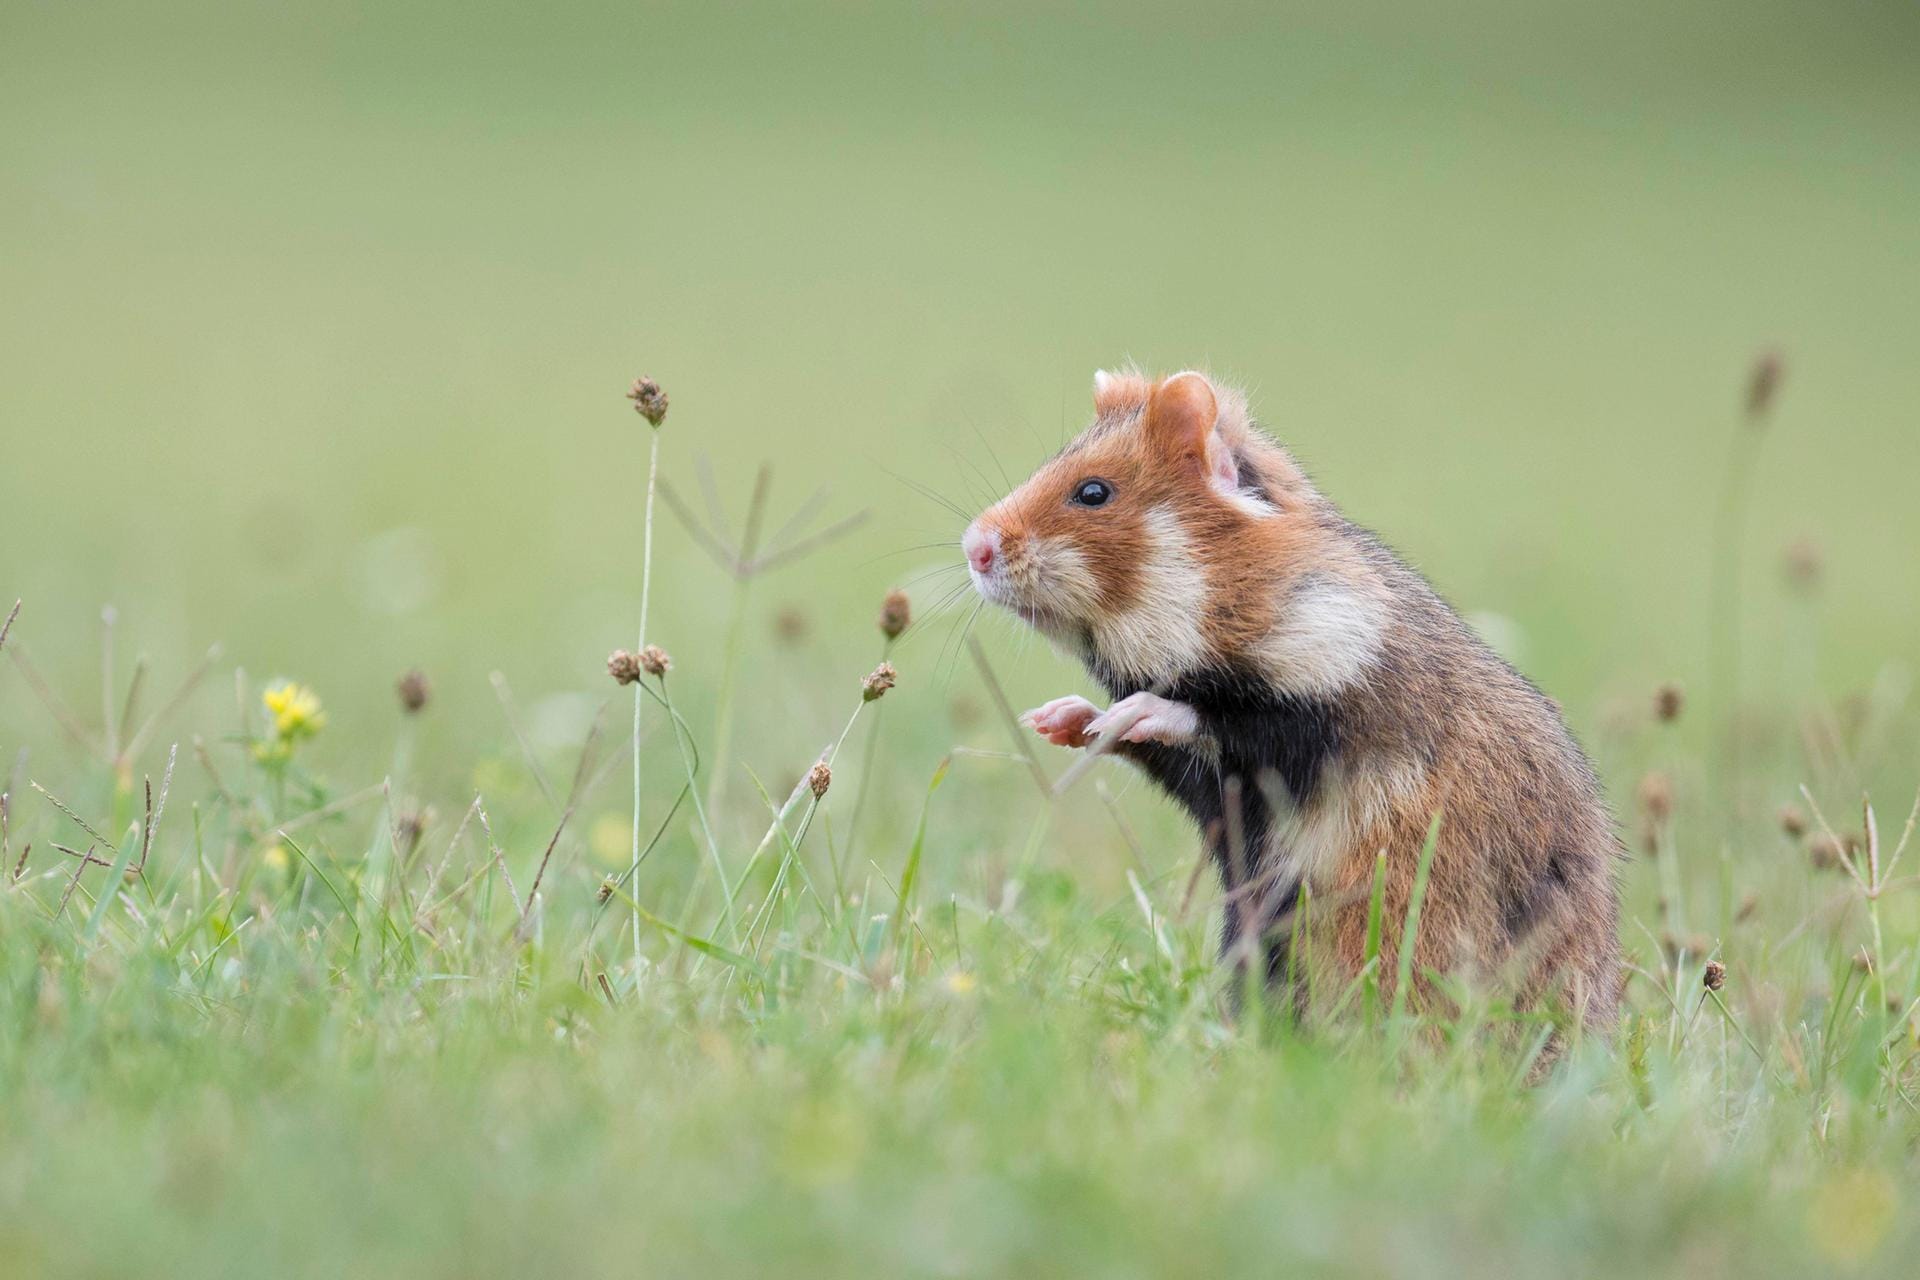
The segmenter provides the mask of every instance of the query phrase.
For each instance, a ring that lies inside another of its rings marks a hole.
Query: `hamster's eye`
[[[1113,490],[1107,482],[1097,479],[1088,479],[1081,482],[1073,492],[1071,500],[1074,504],[1089,507],[1098,507],[1103,505],[1111,498]]]

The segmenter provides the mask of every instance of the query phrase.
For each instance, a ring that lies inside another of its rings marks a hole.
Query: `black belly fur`
[[[1258,676],[1226,665],[1192,672],[1151,690],[1159,696],[1194,707],[1200,718],[1202,735],[1217,748],[1217,755],[1182,746],[1134,743],[1124,749],[1164,790],[1190,813],[1205,835],[1230,893],[1268,869],[1261,864],[1285,853],[1271,848],[1271,796],[1302,806],[1312,799],[1342,746],[1341,715],[1337,701],[1269,690]],[[1140,690],[1096,661],[1092,672],[1115,700]],[[1227,817],[1230,798],[1238,794],[1238,849]],[[1229,932],[1237,924],[1229,913]]]

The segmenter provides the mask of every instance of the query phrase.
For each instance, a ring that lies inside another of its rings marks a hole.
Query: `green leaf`
[[[705,938],[691,934],[659,918],[642,906],[626,892],[616,890],[614,895],[626,904],[648,924],[699,952],[749,974],[764,979],[766,975],[762,967],[750,958]]]
[[[931,779],[898,891],[896,912],[891,923],[892,945],[897,950],[923,854],[932,798],[947,774],[951,761],[951,756],[941,760]]]
[[[130,825],[128,832],[123,838],[105,884],[82,930],[82,941],[90,943],[95,940],[108,909],[117,897],[140,841],[140,825],[136,822]]]

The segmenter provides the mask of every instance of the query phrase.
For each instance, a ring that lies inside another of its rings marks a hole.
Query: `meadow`
[[[1912,299],[1920,289],[1919,28],[1901,6],[1683,3],[1622,12],[1485,0],[1432,13],[1371,5],[1034,5],[44,5],[0,0],[0,1267],[8,1275],[1028,1274],[1905,1274],[1920,1240],[1920,849],[1907,839],[1920,778],[1920,519]],[[1338,1015],[1302,1026],[1258,1005],[1231,1017],[1195,835],[1139,778],[1110,763],[1058,788],[1071,758],[1018,735],[1007,713],[1088,685],[1072,663],[959,589],[958,529],[1085,420],[1091,371],[1129,359],[1233,379],[1326,490],[1411,560],[1567,712],[1620,816],[1628,1008],[1612,1041],[1585,1040],[1531,1084],[1540,1028],[1474,989],[1443,1019],[1350,991]],[[672,663],[618,684],[607,655],[646,643]],[[656,428],[623,395],[645,375],[671,400]],[[914,621],[894,637],[882,602],[898,588]]]

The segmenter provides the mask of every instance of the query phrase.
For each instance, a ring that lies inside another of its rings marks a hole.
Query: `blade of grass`
[[[1363,1005],[1367,1025],[1370,1029],[1377,1024],[1379,999],[1378,984],[1378,963],[1380,952],[1385,886],[1386,851],[1383,847],[1376,856],[1367,921],[1363,965]]]
[[[1421,910],[1442,821],[1442,816],[1437,810],[1432,819],[1420,853],[1403,926],[1392,1004],[1389,1021],[1397,1025],[1405,1009],[1412,978],[1415,945],[1417,940]]]
[[[897,951],[912,893],[916,883],[923,855],[928,822],[933,797],[947,774],[951,762],[949,758],[943,758],[937,767],[929,784],[920,817],[899,886],[896,909],[891,925],[891,945]]]

